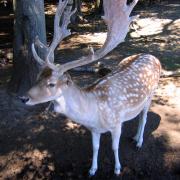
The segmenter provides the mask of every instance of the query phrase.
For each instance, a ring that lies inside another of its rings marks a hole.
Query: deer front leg
[[[115,166],[114,173],[117,175],[119,175],[121,171],[121,165],[119,159],[119,151],[118,153],[119,147],[119,143],[121,132],[121,123],[115,130],[111,132],[112,138],[112,148],[114,152],[115,162]]]
[[[92,135],[92,139],[93,151],[93,156],[91,168],[89,171],[89,175],[91,176],[95,175],[96,172],[98,167],[97,159],[98,159],[99,144],[100,140],[100,133],[92,132],[91,131]]]

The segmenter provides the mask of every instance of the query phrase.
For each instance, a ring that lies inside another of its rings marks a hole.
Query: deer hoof
[[[142,141],[138,141],[136,145],[137,148],[141,148],[142,146],[143,141],[142,143]]]
[[[90,177],[94,176],[97,170],[97,168],[91,168],[89,171],[89,175]]]
[[[133,140],[137,143],[136,146],[137,148],[141,148],[142,146],[143,140],[139,138],[138,137],[137,135],[133,137]]]
[[[121,172],[120,168],[115,168],[114,173],[116,176],[119,176]]]

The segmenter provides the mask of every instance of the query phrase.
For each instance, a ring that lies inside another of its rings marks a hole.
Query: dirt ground
[[[6,86],[10,76],[11,69],[11,61],[6,62],[6,57],[4,52],[11,52],[10,46],[11,32],[6,32],[3,37],[4,29],[0,29],[1,31],[0,36],[6,44],[6,48],[0,49],[1,56],[0,77],[0,179],[51,179],[55,180],[64,179],[88,179],[88,170],[90,167],[92,155],[91,138],[90,132],[83,127],[73,123],[64,116],[55,114],[51,112],[47,113],[45,109],[49,104],[38,105],[33,107],[27,107],[22,104],[15,95],[9,94],[6,90]],[[121,176],[117,177],[113,175],[114,162],[113,155],[111,148],[111,138],[109,133],[102,135],[101,144],[99,155],[99,169],[96,175],[92,179],[102,180],[127,179],[156,179],[163,180],[180,179],[180,78],[178,77],[161,78],[159,86],[155,94],[149,113],[144,138],[144,143],[141,149],[136,149],[134,142],[131,139],[137,131],[137,118],[124,124],[120,144],[120,159],[123,167]],[[180,67],[180,53],[179,49],[180,25],[180,6],[178,1],[172,1],[172,4],[163,3],[149,7],[137,8],[135,13],[140,13],[140,19],[133,25],[130,33],[125,43],[123,43],[111,53],[102,60],[105,66],[113,69],[120,62],[122,58],[132,54],[143,52],[154,54],[161,60],[163,68],[167,72],[178,71]],[[78,25],[78,27],[74,27],[73,35],[65,41],[57,53],[57,62],[63,62],[67,59],[74,59],[74,57],[80,57],[86,50],[89,44],[96,48],[100,47],[103,42],[105,35],[105,30],[104,26],[98,17],[90,18],[87,16],[88,23]],[[98,74],[71,71],[72,79],[82,87],[86,86],[98,78]]]

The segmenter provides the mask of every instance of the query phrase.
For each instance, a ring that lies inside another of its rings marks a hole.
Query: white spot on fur
[[[123,90],[124,93],[127,93],[127,89],[125,87]]]

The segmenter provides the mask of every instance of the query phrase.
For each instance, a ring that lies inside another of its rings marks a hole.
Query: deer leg
[[[115,162],[115,167],[114,172],[117,176],[118,175],[120,174],[121,166],[119,159],[119,151],[118,153],[119,147],[119,143],[121,132],[121,125],[113,131],[111,132],[112,138],[112,148],[114,152]]]
[[[139,115],[139,120],[137,133],[136,134],[133,138],[136,142],[138,142],[140,135],[142,122],[142,113],[143,115],[142,111]]]
[[[98,167],[97,161],[98,157],[99,144],[100,140],[100,134],[95,132],[92,132],[92,138],[93,152],[93,158],[91,168],[89,171],[89,175],[91,176],[95,175],[96,172]]]
[[[144,108],[140,114],[140,116],[138,128],[137,133],[133,139],[137,142],[136,146],[140,148],[142,146],[143,140],[144,129],[146,124],[147,119],[147,115],[151,102],[151,97],[147,102]]]

